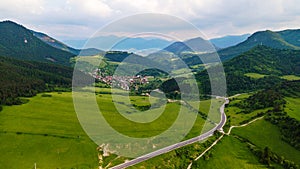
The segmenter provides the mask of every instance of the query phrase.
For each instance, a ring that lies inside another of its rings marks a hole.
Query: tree
[[[267,164],[269,167],[271,163],[271,156],[272,154],[269,147],[265,147],[263,152],[262,155],[261,159],[262,163]]]

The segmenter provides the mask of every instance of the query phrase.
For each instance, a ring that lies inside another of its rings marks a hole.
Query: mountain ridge
[[[221,60],[229,60],[234,57],[242,53],[247,51],[256,46],[261,45],[267,46],[272,48],[281,49],[291,49],[298,50],[300,49],[300,43],[298,44],[296,43],[292,44],[287,41],[290,41],[288,36],[282,36],[282,35],[285,30],[277,32],[269,31],[271,30],[267,30],[265,31],[259,31],[254,33],[244,41],[234,46],[219,50],[218,53],[220,56]],[[289,30],[292,31],[294,36],[296,35],[300,40],[300,32],[299,30]],[[293,32],[297,31],[297,33]]]
[[[75,55],[85,56],[88,55],[96,55],[104,52],[104,51],[94,48],[80,49],[76,49],[69,46],[60,41],[57,40],[51,37],[44,33],[40,32],[38,32],[31,30],[32,31],[34,36],[35,36],[44,42],[55,48],[66,51]]]

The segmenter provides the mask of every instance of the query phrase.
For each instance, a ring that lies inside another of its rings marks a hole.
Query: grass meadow
[[[36,162],[38,168],[44,169],[63,168],[81,168],[86,169],[98,167],[97,146],[84,132],[77,118],[72,100],[72,93],[68,92],[62,93],[57,93],[53,92],[46,95],[38,94],[37,96],[30,98],[28,103],[22,105],[10,106],[4,106],[4,108],[0,113],[0,139],[3,144],[0,147],[0,152],[6,152],[0,154],[0,168],[8,168],[12,169],[27,168],[33,168]],[[130,114],[127,115],[136,117],[140,116],[152,118],[156,111],[162,109],[163,113],[153,122],[146,125],[142,123],[138,125],[124,118],[120,118],[120,115],[114,106],[111,98],[110,89],[97,89],[97,101],[101,111],[111,125],[120,132],[126,135],[136,137],[147,137],[156,135],[167,129],[176,119],[180,107],[180,103],[176,102],[166,104],[165,109],[158,107],[153,110],[141,112],[133,108],[128,108],[127,104],[131,103],[140,106],[146,106],[152,103],[159,103],[158,99],[149,100],[149,97],[141,96],[130,96],[130,103],[126,102],[122,91],[118,91],[120,95],[118,97],[120,102],[115,103]],[[185,138],[190,138],[200,134],[205,121],[200,115],[196,115],[196,121],[191,130]],[[204,101],[200,110],[207,113],[210,101]],[[183,106],[183,112],[192,117],[189,109]],[[219,108],[215,107],[215,112],[218,112]],[[142,115],[147,112],[147,115]]]
[[[283,78],[283,79],[291,81],[296,80],[300,80],[300,77],[299,76],[291,75],[287,75],[280,77]]]
[[[0,112],[0,138],[1,142],[0,151],[0,168],[20,169],[21,168],[34,168],[34,164],[36,163],[38,168],[42,169],[65,168],[82,168],[86,169],[93,168],[97,168],[98,159],[97,158],[97,145],[91,141],[82,129],[75,114],[71,97],[71,93],[64,93],[60,94],[56,93],[50,93],[52,97],[42,97],[41,93],[37,96],[29,99],[30,101],[26,104],[14,106],[5,106],[3,111]]]
[[[191,168],[205,168],[226,169],[238,168],[249,169],[259,169],[268,168],[259,163],[259,159],[250,152],[247,146],[247,144],[243,143],[236,138],[232,136],[225,136],[214,148],[207,153],[209,154],[206,158],[202,157],[198,161],[194,162]]]
[[[267,146],[274,152],[279,155],[285,157],[285,159],[291,160],[295,162],[295,163],[299,165],[300,164],[299,159],[300,155],[300,151],[297,150],[281,139],[281,134],[278,128],[274,125],[264,120],[259,120],[245,127],[240,128],[236,128],[232,130],[232,133],[247,139],[257,146],[263,149]]]
[[[298,98],[286,97],[285,100],[287,101],[286,105],[285,110],[288,114],[291,117],[296,119],[300,121],[300,112],[299,114],[300,106],[300,99]]]
[[[247,76],[251,78],[257,79],[265,77],[267,75],[256,73],[246,73],[245,76]]]

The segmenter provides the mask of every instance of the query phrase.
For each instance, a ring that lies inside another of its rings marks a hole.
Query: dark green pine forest
[[[30,61],[19,60],[7,57],[0,57],[0,72],[1,76],[0,87],[0,104],[12,105],[13,104],[20,104],[23,102],[18,98],[19,96],[26,97],[35,96],[38,92],[47,91],[61,90],[65,90],[71,87],[72,75],[73,71],[71,67],[62,66],[49,63],[45,63]]]

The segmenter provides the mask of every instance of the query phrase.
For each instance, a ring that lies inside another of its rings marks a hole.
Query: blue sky
[[[81,39],[90,37],[96,31],[100,28],[120,18],[140,13],[149,12],[173,15],[184,19],[195,25],[209,38],[217,37],[227,35],[232,35],[248,33],[252,33],[258,30],[264,30],[268,29],[272,30],[293,29],[300,28],[300,9],[299,0],[204,0],[165,0],[163,1],[157,0],[71,0],[9,0],[0,2],[0,20],[13,20],[29,28],[43,32],[61,40],[74,39]]]

